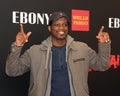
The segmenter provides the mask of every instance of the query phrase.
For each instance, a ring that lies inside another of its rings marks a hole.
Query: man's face
[[[68,33],[68,23],[66,19],[66,18],[63,17],[63,18],[58,19],[57,21],[53,22],[51,26],[49,26],[49,30],[51,33],[53,39],[56,40],[65,40],[66,37]]]

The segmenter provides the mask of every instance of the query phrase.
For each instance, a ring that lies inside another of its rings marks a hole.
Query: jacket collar
[[[44,50],[47,50],[48,46],[50,49],[52,45],[51,39],[52,41],[52,37],[50,35],[47,39],[42,42],[42,45],[44,46],[40,47]],[[67,40],[66,47],[69,47],[72,42],[74,39],[69,35],[67,35],[66,40]]]

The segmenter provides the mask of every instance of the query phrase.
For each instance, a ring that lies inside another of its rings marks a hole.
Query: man
[[[26,35],[24,32],[22,23],[20,26],[20,33],[19,31],[16,37],[16,41],[12,44],[12,48],[10,53],[8,56],[6,63],[6,73],[10,76],[16,76],[21,75],[28,71],[30,71],[30,83],[28,96],[89,96],[87,80],[88,78],[88,69],[89,67],[95,69],[95,70],[104,71],[108,69],[110,58],[110,41],[108,33],[104,32],[103,31],[104,27],[102,26],[98,34],[97,38],[99,43],[98,46],[98,54],[86,44],[82,42],[76,41],[69,35],[68,34],[69,25],[70,25],[69,19],[65,13],[63,12],[55,12],[50,16],[48,29],[51,34],[50,36],[39,45],[34,45],[26,51],[25,52],[24,54],[20,55],[21,50],[23,45],[27,42],[31,32],[28,32]]]

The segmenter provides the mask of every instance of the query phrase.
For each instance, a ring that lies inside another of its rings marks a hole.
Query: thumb
[[[29,32],[25,35],[27,35],[28,38],[30,36],[32,32]]]
[[[28,32],[26,35],[26,42],[28,42],[28,39],[32,32]]]

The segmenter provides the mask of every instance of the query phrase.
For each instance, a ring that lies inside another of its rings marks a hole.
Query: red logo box
[[[89,31],[89,20],[90,22],[89,18],[90,20],[89,15],[89,11],[87,10],[72,10],[72,28],[71,26],[73,32],[74,31]]]

